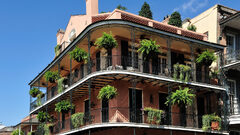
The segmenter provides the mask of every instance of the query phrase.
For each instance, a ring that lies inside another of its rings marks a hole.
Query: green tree
[[[121,5],[120,3],[117,7],[117,9],[121,10],[125,10],[124,11],[128,9],[126,7]]]
[[[143,2],[145,3],[143,4],[141,10],[139,12],[139,16],[142,16],[147,18],[152,19],[152,12],[148,3],[147,2]]]
[[[196,28],[197,29],[195,25],[191,24],[193,25],[189,25],[187,28],[188,30],[196,32]]]
[[[182,23],[181,16],[179,12],[175,11],[175,12],[171,14],[168,24],[179,27],[182,27]]]

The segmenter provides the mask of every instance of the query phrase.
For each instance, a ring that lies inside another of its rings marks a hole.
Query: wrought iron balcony
[[[54,122],[54,126],[52,131],[50,131],[54,134],[56,134],[73,130],[80,129],[84,127],[85,128],[88,126],[99,124],[102,124],[102,126],[105,126],[113,124],[121,124],[124,126],[130,125],[132,124],[137,125],[140,127],[146,125],[150,126],[153,128],[162,128],[166,127],[179,128],[193,129],[201,131],[202,129],[202,116],[204,115],[197,115],[193,113],[189,113],[169,112],[164,112],[161,116],[160,123],[156,122],[156,117],[155,117],[150,121],[151,117],[148,117],[148,113],[143,110],[143,109],[124,108],[120,108],[114,107],[116,108],[109,108],[101,109],[103,108],[93,109],[91,111],[91,118],[90,121],[88,116],[83,117],[84,124],[80,126],[76,127],[74,127],[70,118],[66,119],[63,121],[58,121]],[[225,126],[223,119],[219,125],[222,128],[219,130],[214,130],[220,132],[225,131],[224,124]],[[211,132],[211,129],[207,130]]]
[[[240,50],[230,49],[232,48],[227,48],[227,54],[226,52],[224,59],[225,57],[225,65],[232,64],[236,62],[240,61]]]

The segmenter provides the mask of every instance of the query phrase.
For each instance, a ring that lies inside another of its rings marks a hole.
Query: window
[[[56,88],[57,87],[52,87],[51,90],[51,98],[53,98],[55,94]]]
[[[227,84],[229,89],[229,94],[230,108],[230,114],[234,114],[235,113],[234,110],[234,100],[236,97],[236,81],[234,80],[228,80]]]
[[[233,50],[237,49],[235,47],[235,35],[231,34],[227,34],[226,39],[228,51],[230,54]]]
[[[70,42],[74,40],[76,37],[76,30],[74,29],[73,28],[69,35],[69,40]]]

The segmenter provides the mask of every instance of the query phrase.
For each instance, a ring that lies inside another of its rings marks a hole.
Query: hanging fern
[[[42,122],[46,122],[45,121],[50,119],[50,115],[46,112],[41,111],[39,112],[38,113],[37,117],[38,121],[42,123]]]
[[[187,87],[186,86],[183,90],[179,85],[179,90],[177,90],[174,92],[173,92],[167,97],[167,101],[164,103],[168,105],[169,103],[173,104],[173,105],[177,103],[177,104],[192,105],[193,99],[195,96],[195,94],[192,94],[192,90]]]
[[[78,62],[84,62],[86,64],[88,61],[88,53],[84,50],[82,48],[76,47],[74,50],[69,53],[70,57],[71,58]]]
[[[207,48],[207,50],[201,53],[196,60],[196,63],[208,66],[210,66],[212,63],[213,62],[217,59],[214,53],[215,52],[209,51]]]
[[[163,110],[154,109],[150,107],[146,107],[145,109],[144,107],[144,110],[147,114],[147,121],[152,124],[154,122],[156,122],[156,124],[160,124],[161,122],[162,117],[163,113]]]
[[[140,43],[140,49],[139,47],[138,52],[142,53],[144,57],[145,60],[148,60],[152,58],[157,57],[160,52],[159,50],[160,46],[161,45],[156,45],[156,41],[153,41],[151,38],[150,40],[144,39],[145,40],[141,40]]]
[[[37,88],[32,88],[29,92],[30,95],[35,98],[35,96],[36,98],[39,93],[40,95],[40,90]]]
[[[109,99],[113,99],[117,94],[117,89],[115,87],[108,85],[106,86],[100,89],[102,90],[99,91],[98,98],[98,99],[102,99],[101,100],[105,98],[109,100]]]
[[[71,106],[71,103],[67,100],[63,100],[61,101],[56,104],[55,105],[55,111],[60,112],[67,112],[75,107],[74,106],[73,103]]]
[[[45,80],[48,82],[49,81],[51,83],[55,83],[55,82],[59,77],[59,75],[57,71],[47,71],[44,75]]]
[[[102,49],[100,48],[105,48],[106,50],[110,50],[116,47],[117,47],[118,44],[116,40],[113,36],[111,32],[109,34],[105,32],[103,32],[103,35],[99,38],[97,39],[95,43],[97,46],[97,48]]]

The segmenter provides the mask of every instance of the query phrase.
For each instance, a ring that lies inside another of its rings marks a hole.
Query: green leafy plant
[[[56,104],[55,105],[55,111],[60,112],[67,112],[75,107],[74,106],[73,103],[71,106],[71,103],[67,100],[63,100],[61,101]]]
[[[29,91],[29,93],[30,95],[35,98],[36,96],[37,98],[37,96],[40,92],[41,91],[37,88],[35,87],[33,88]]]
[[[121,5],[120,3],[117,7],[117,9],[125,11],[126,10],[128,9],[126,7]]]
[[[139,12],[139,16],[142,16],[147,18],[152,19],[152,12],[148,3],[147,2],[143,2],[145,3],[143,4],[140,11]]]
[[[187,28],[188,30],[196,32],[197,29],[195,25],[191,24],[193,25],[189,25]]]
[[[22,131],[21,130],[19,134],[19,129],[17,129],[15,130],[10,134],[13,135],[24,135],[24,132]]]
[[[171,25],[179,27],[183,27],[182,26],[181,14],[178,12],[176,11],[172,13],[169,19],[169,20],[168,24]]]
[[[174,67],[174,71],[173,76],[174,80],[178,80],[179,79],[181,81],[188,82],[190,78],[191,71],[191,67],[190,67],[186,65],[178,64],[176,64],[172,67]]]
[[[71,120],[74,127],[76,128],[82,126],[80,125],[84,125],[84,113],[80,112],[78,113],[76,113],[71,116]]]
[[[179,85],[179,90],[175,90],[177,91],[171,93],[167,98],[167,101],[164,103],[168,105],[170,102],[173,105],[177,103],[177,104],[192,105],[193,99],[195,96],[195,94],[192,94],[192,90],[187,87],[186,86],[183,90]]]
[[[139,47],[138,52],[142,53],[143,55],[145,60],[149,60],[148,59],[156,57],[160,52],[159,50],[160,46],[161,45],[156,45],[156,41],[153,41],[151,38],[150,40],[144,39],[145,40],[141,40],[140,43],[140,49]]]
[[[202,130],[206,131],[211,129],[211,122],[218,122],[219,124],[219,129],[218,130],[222,129],[221,128],[221,118],[214,113],[212,114],[203,115],[202,120],[203,125],[202,126]]]
[[[100,89],[102,90],[99,91],[98,98],[99,99],[104,99],[105,98],[109,100],[109,99],[113,99],[117,94],[117,89],[115,87],[108,85],[106,86]]]
[[[48,120],[49,121],[51,117],[50,116],[47,112],[39,111],[41,112],[38,112],[37,118],[39,122],[42,122],[40,123],[47,121]]]
[[[154,109],[150,107],[146,107],[145,109],[144,107],[144,110],[147,114],[147,121],[150,123],[156,122],[156,124],[160,124],[161,122],[162,116],[164,112],[163,110]]]
[[[58,56],[60,53],[60,45],[58,45],[60,44],[56,45],[54,49],[55,53],[55,56]]]
[[[95,43],[97,46],[97,48],[102,49],[100,48],[105,48],[106,50],[110,50],[116,47],[118,46],[116,45],[118,45],[116,40],[113,36],[111,32],[109,34],[105,32],[103,32],[103,35],[99,38],[97,39]]]
[[[39,124],[37,128],[36,133],[40,135],[50,135],[50,133],[48,125],[44,123],[40,123],[42,124]]]
[[[55,82],[59,77],[59,75],[57,71],[47,71],[44,75],[45,80],[51,82],[51,83],[55,83]]]
[[[208,50],[204,51],[200,54],[199,55],[197,59],[196,58],[196,63],[208,66],[210,66],[212,63],[213,62],[216,60],[216,55],[215,57],[214,52],[210,51],[207,49]]]
[[[58,81],[58,93],[62,93],[64,88],[64,84],[63,83],[65,79],[64,77],[60,77],[62,78],[58,79],[57,83]]]
[[[71,58],[78,62],[82,62],[87,63],[88,61],[88,53],[83,49],[78,47],[77,46],[74,50],[69,53],[70,57]]]
[[[31,131],[33,132],[28,132],[28,134],[26,135],[35,135],[35,131]]]

